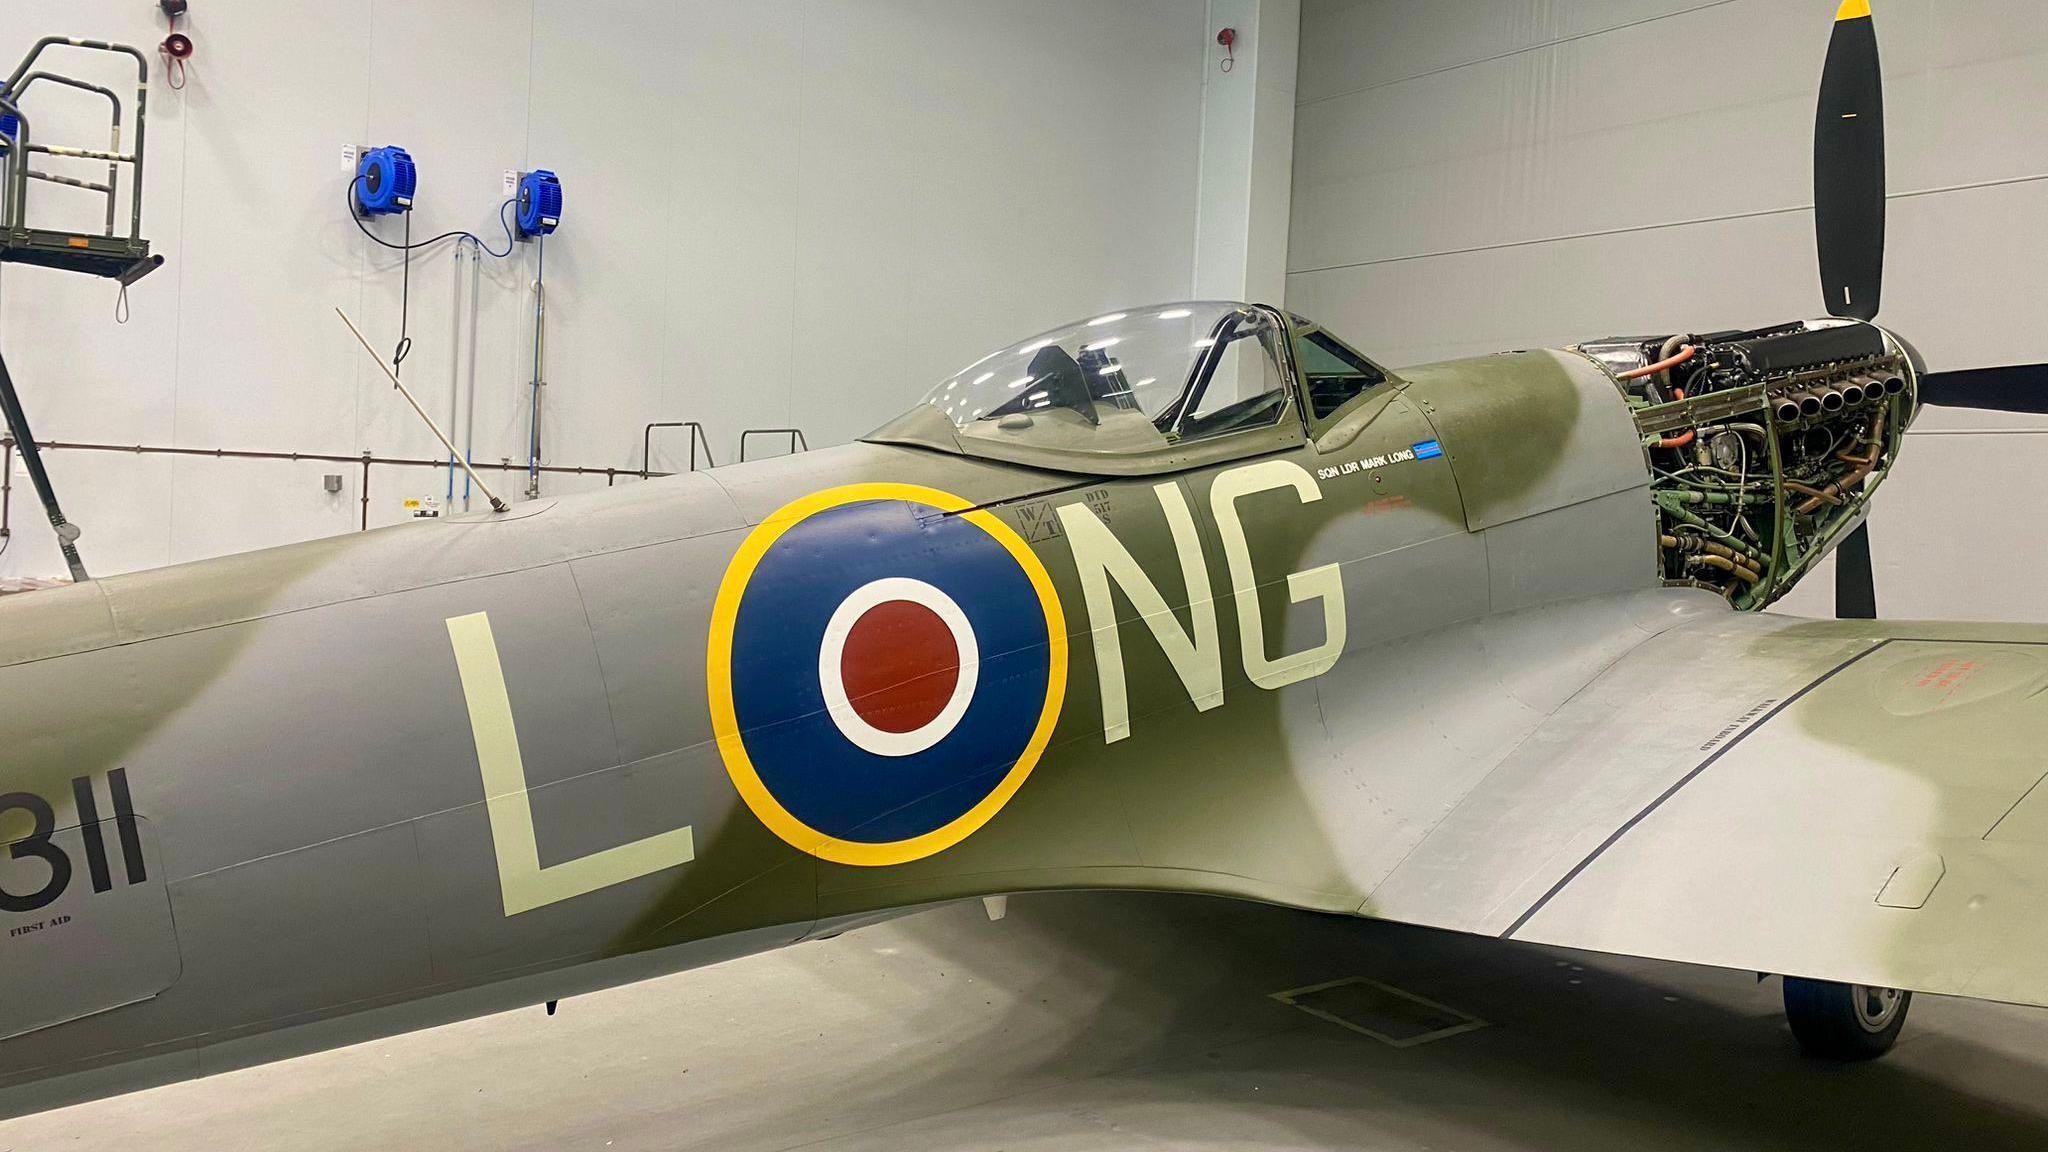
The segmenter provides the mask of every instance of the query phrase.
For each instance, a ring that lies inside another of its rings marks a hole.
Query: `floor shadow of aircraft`
[[[1803,1059],[1782,1020],[1775,980],[1759,986],[1749,974],[1604,957],[1196,897],[1100,893],[1016,897],[1004,922],[987,925],[972,905],[937,910],[893,928],[956,977],[987,988],[988,1016],[963,1018],[958,995],[934,998],[920,1027],[949,1040],[838,1087],[842,1098],[872,1089],[903,1098],[985,1060],[1011,1060],[1020,1037],[1046,1037],[1048,1015],[1061,1021],[1009,1094],[890,1128],[892,1139],[951,1146],[986,1145],[994,1132],[1035,1130],[1046,1111],[1119,1118],[1117,1138],[1134,1139],[1133,1116],[1149,1138],[1198,1144],[1260,1138],[1294,1146],[1608,1148],[1800,1148],[1850,1146],[1962,1149],[2048,1146],[2048,1114],[2038,1102],[2048,1065],[2022,1056],[2048,1034],[2048,1014],[1933,997],[1916,1006],[1916,1030],[1886,1062],[1846,1067]],[[1399,1050],[1275,1002],[1268,994],[1356,974],[1482,1017],[1492,1027]]]

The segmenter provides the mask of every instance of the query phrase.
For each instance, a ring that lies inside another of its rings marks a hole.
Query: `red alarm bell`
[[[195,48],[193,41],[187,36],[176,31],[178,17],[186,13],[188,6],[187,0],[159,0],[159,5],[167,18],[170,34],[158,45],[167,82],[174,90],[183,88],[185,79],[185,62],[193,55]]]

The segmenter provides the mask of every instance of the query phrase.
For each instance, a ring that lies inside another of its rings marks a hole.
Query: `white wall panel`
[[[1303,7],[1314,9],[1302,39],[1300,99],[1305,103],[1370,87],[1397,83],[1425,74],[1552,45],[1699,8],[1712,8],[1735,0],[1486,0],[1450,5],[1439,0],[1308,0]]]
[[[332,314],[344,306],[386,353],[399,335],[399,258],[366,242],[344,214],[344,144],[404,144],[422,165],[414,238],[463,227],[502,247],[495,215],[503,170],[550,166],[564,179],[568,218],[545,252],[550,319],[544,438],[550,463],[638,466],[642,425],[654,420],[703,420],[720,461],[731,459],[742,427],[797,423],[816,447],[859,435],[906,408],[947,371],[1023,334],[1119,303],[1182,297],[1193,277],[1202,80],[1210,47],[1204,0],[379,0],[365,5],[199,0],[186,27],[199,47],[183,94],[154,88],[145,229],[169,263],[132,290],[133,320],[114,326],[112,285],[12,265],[0,273],[0,341],[43,438],[434,458],[440,452]],[[61,492],[95,570],[112,572],[352,529],[360,517],[359,467],[185,458],[139,467],[74,452],[58,464]],[[535,247],[523,245],[508,261],[487,261],[479,311],[475,429],[479,459],[525,459]],[[136,0],[11,0],[0,26],[0,60],[10,61],[39,34],[95,36],[151,47],[165,34],[153,6]],[[453,256],[445,244],[414,256],[406,378],[437,418],[450,404]],[[13,542],[0,573],[46,575],[62,570],[26,483],[16,478]],[[445,492],[445,473],[379,467],[372,478],[371,524],[395,521],[400,497]],[[43,138],[90,143],[97,106],[37,93],[50,108]],[[50,222],[91,225],[95,202],[36,189]],[[661,432],[653,466],[681,467],[685,437]],[[548,493],[602,486],[603,478],[547,477]],[[112,62],[92,76],[133,86]],[[342,473],[344,493],[326,494],[320,478]]]
[[[204,13],[209,19],[192,33],[204,46],[183,92],[161,102],[184,104],[185,180],[168,192],[187,208],[177,259],[130,290],[136,308],[177,312],[177,442],[206,447],[264,447],[302,444],[332,451],[334,431],[356,428],[355,363],[332,307],[339,303],[359,312],[361,241],[342,208],[348,173],[338,150],[364,134],[374,25],[347,6],[255,4]],[[36,339],[68,344],[87,338],[93,327],[60,325]],[[9,278],[10,293],[56,277],[53,272],[27,271]],[[145,35],[126,17],[119,21],[125,40]],[[285,45],[319,44],[318,51],[294,51]],[[44,18],[37,27],[62,27],[63,20]]]
[[[1288,301],[1396,365],[1623,333],[1751,326],[1820,312],[1810,209],[1813,106],[1834,3],[1517,0],[1454,6],[1395,0],[1304,0]],[[1885,0],[1877,12],[1887,82],[1891,207],[1884,322],[1912,338],[1936,369],[2048,360],[2040,303],[2048,286],[2048,140],[2039,109],[2048,105],[2048,23],[2037,0]],[[2031,573],[2048,557],[2048,520],[2001,494],[2030,491],[2048,444],[2048,420],[1934,409],[1924,415],[1881,499],[1874,528],[1881,607],[1889,615],[2048,618]],[[1789,606],[1830,611],[1826,579],[1813,579]]]
[[[1803,73],[1788,74],[1773,53],[1753,51],[1725,15],[1735,7],[1694,12],[1305,105],[1298,114],[1296,225],[1291,237],[1291,269],[1304,270],[1568,234],[1795,206],[1808,202],[1812,81]],[[1692,65],[1673,60],[1676,42],[1714,62],[1712,79],[1687,77]],[[1829,14],[1824,12],[1805,40],[1825,46]],[[1771,132],[1780,123],[1806,126],[1810,138],[1802,148],[1797,132]]]
[[[994,346],[986,334],[999,328],[1024,335],[1117,305],[1184,296],[1192,278],[1204,8],[1165,0],[1102,4],[1094,0],[910,0],[890,5],[847,3],[810,8],[803,30],[801,151],[805,168],[797,217],[797,326],[789,353],[796,397],[787,416],[839,440],[858,434]]]

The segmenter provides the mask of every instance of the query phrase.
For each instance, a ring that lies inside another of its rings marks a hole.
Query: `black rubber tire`
[[[1846,984],[1787,976],[1783,981],[1783,995],[1788,1022],[1802,1049],[1811,1057],[1843,1062],[1866,1061],[1882,1056],[1894,1046],[1906,1021],[1913,994],[1899,991],[1897,1008],[1876,1028],[1859,1009],[1858,999],[1874,991]]]

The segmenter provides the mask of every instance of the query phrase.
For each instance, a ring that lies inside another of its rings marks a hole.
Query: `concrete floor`
[[[1880,1064],[1841,1068],[1802,1060],[1779,1016],[1777,982],[1729,972],[1611,959],[1197,898],[1093,894],[1014,897],[1006,920],[990,924],[977,905],[956,906],[795,949],[565,1002],[552,1020],[537,1008],[0,1124],[0,1150],[573,1149],[1356,1149],[2011,1149],[2048,1147],[2048,1013],[1923,997],[1898,1050]],[[1402,1050],[1271,1000],[1268,993],[1361,975],[1488,1020],[1492,1026]]]

